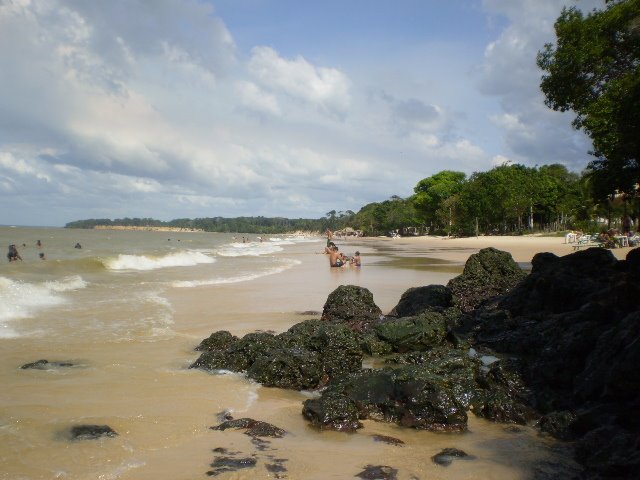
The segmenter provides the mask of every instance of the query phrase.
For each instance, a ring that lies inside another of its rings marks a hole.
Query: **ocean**
[[[376,240],[353,239],[336,242],[349,255],[359,248],[363,257],[363,268],[329,269],[322,237],[284,235],[251,235],[211,233],[0,227],[0,246],[16,245],[23,260],[9,263],[4,257],[0,266],[0,479],[204,479],[222,448],[231,457],[256,459],[255,467],[218,475],[223,479],[279,478],[300,479],[352,478],[368,465],[390,465],[398,469],[397,479],[509,479],[554,478],[553,473],[573,468],[563,445],[540,435],[531,427],[510,428],[470,416],[469,432],[462,434],[436,434],[370,421],[356,434],[320,432],[310,427],[301,415],[301,402],[317,393],[266,388],[235,373],[210,374],[187,368],[199,355],[192,349],[213,331],[225,329],[238,336],[257,330],[280,332],[303,320],[318,317],[328,294],[343,283],[369,287],[383,312],[389,311],[408,287],[447,282],[463,268],[438,261],[436,252],[397,252]],[[223,413],[266,421],[287,430],[287,435],[260,448],[241,432],[212,431]],[[97,440],[71,441],[68,429],[79,424],[109,425],[119,436]],[[458,447],[476,458],[443,467],[432,463],[431,457],[446,447]],[[21,365],[43,359],[72,366],[26,371]],[[374,441],[375,434],[402,439],[403,447]]]

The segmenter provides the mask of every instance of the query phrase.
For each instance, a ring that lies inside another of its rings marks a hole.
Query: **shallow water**
[[[348,254],[358,248],[363,254],[363,268],[329,269],[322,239],[279,238],[245,244],[226,234],[0,228],[0,245],[17,244],[24,261],[0,266],[0,439],[0,479],[184,479],[203,478],[217,455],[212,449],[226,448],[234,458],[252,457],[258,460],[255,468],[217,476],[222,479],[277,478],[268,466],[284,466],[279,478],[302,479],[352,478],[368,464],[397,467],[399,479],[507,479],[554,478],[544,473],[572,467],[559,443],[541,437],[531,428],[521,427],[517,431],[470,416],[469,431],[463,434],[436,434],[368,421],[357,434],[316,431],[301,416],[301,403],[311,394],[265,388],[237,374],[213,375],[186,367],[199,356],[192,348],[212,332],[223,328],[237,335],[257,330],[280,331],[321,311],[328,294],[341,283],[367,286],[384,312],[391,310],[407,287],[446,282],[462,267],[426,269],[430,257],[402,255],[420,268],[394,265],[394,252],[379,252],[371,241],[338,243]],[[247,416],[275,424],[289,432],[283,439],[271,439],[262,451],[243,432],[210,430],[224,410],[238,418]],[[118,437],[87,441],[69,441],[68,428],[81,423],[112,426]],[[435,465],[430,458],[445,447],[455,447],[475,456],[475,460],[456,460],[448,468]],[[20,365],[40,359],[73,362],[74,367],[45,370],[21,370]],[[374,433],[402,439],[403,447],[376,442]],[[38,252],[45,251],[47,260],[39,261]],[[35,246],[36,239],[43,241],[42,250]],[[72,248],[79,241],[83,249]]]

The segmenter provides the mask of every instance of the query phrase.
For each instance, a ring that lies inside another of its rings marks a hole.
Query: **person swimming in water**
[[[361,265],[361,261],[360,252],[358,251],[356,251],[354,256],[351,259],[351,265],[353,266],[360,267]]]

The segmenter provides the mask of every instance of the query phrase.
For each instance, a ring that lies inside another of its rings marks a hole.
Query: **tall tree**
[[[593,11],[586,16],[575,7],[563,9],[555,24],[557,45],[547,44],[538,55],[538,65],[546,74],[542,76],[541,88],[546,97],[546,104],[555,110],[564,111],[572,110],[576,115],[573,124],[575,128],[584,130],[593,141],[595,159],[589,164],[594,194],[603,199],[617,190],[631,192],[640,178],[640,0],[608,0],[604,9]]]
[[[414,188],[415,195],[413,197],[414,204],[417,210],[423,218],[425,222],[433,224],[437,228],[445,228],[451,217],[450,210],[451,198],[455,196],[462,190],[466,177],[464,173],[455,171],[445,170],[419,181]]]

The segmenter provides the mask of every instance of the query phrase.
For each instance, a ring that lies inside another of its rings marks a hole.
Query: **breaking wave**
[[[194,266],[200,264],[206,264],[215,263],[215,259],[199,251],[180,251],[182,252],[173,253],[158,257],[143,255],[132,255],[122,254],[117,257],[104,261],[105,267],[110,270],[129,270],[146,271],[171,267],[185,267]]]

